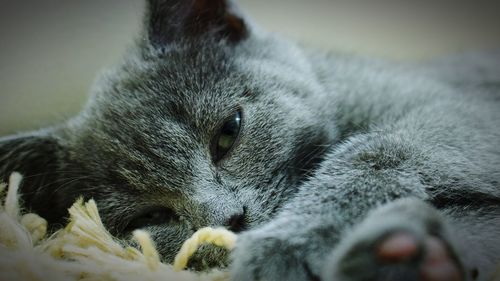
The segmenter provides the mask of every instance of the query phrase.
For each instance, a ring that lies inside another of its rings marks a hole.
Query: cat
[[[457,56],[426,63],[400,64],[312,49],[263,30],[231,2],[223,0],[148,0],[141,34],[118,65],[102,74],[95,84],[91,97],[81,113],[63,124],[0,139],[0,173],[5,181],[13,170],[23,173],[22,197],[28,210],[35,211],[48,220],[52,230],[64,225],[68,207],[80,196],[96,199],[104,223],[114,235],[127,239],[133,230],[142,228],[150,232],[164,261],[171,263],[182,242],[198,229],[207,226],[223,226],[240,235],[235,250],[230,254],[215,247],[204,246],[189,264],[191,269],[199,270],[228,265],[233,280],[323,280],[486,280],[500,261],[500,59],[500,53]]]

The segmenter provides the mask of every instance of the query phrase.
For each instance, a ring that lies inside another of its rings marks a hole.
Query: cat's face
[[[145,37],[126,56],[122,64],[104,74],[96,84],[93,95],[83,112],[64,126],[55,130],[60,158],[56,161],[65,161],[64,165],[54,164],[67,175],[51,194],[59,207],[64,208],[79,195],[96,200],[104,221],[114,234],[126,237],[135,229],[144,228],[152,233],[163,259],[171,261],[183,241],[199,228],[207,226],[223,226],[237,232],[250,228],[270,218],[282,204],[292,196],[299,183],[305,179],[332,138],[315,104],[322,93],[305,58],[296,46],[268,35],[255,33],[250,26],[234,15],[231,6],[222,1],[192,1],[192,5],[179,1],[149,1]],[[195,16],[200,5],[206,4],[202,16]],[[208,255],[200,268],[213,262]],[[75,172],[85,179],[75,182]]]

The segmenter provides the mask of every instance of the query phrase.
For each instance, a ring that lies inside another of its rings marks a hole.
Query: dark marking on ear
[[[246,26],[244,22],[241,18],[229,13],[226,10],[224,18],[224,22],[226,23],[226,28],[225,33],[230,42],[237,42],[243,39],[248,36],[248,31]]]
[[[149,41],[156,47],[163,47],[171,43],[182,39],[191,38],[195,38],[207,34],[214,37],[227,39],[230,42],[235,43],[247,37],[248,31],[243,19],[237,16],[230,3],[225,0],[148,0],[147,4],[146,28]]]

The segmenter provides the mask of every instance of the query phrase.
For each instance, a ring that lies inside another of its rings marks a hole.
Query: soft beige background
[[[0,135],[35,128],[63,120],[78,111],[87,97],[88,90],[97,72],[117,60],[138,30],[143,6],[141,0],[34,0],[28,1],[0,0]],[[453,52],[496,48],[500,48],[500,10],[494,1],[418,1],[294,0],[240,0],[240,4],[255,20],[267,28],[307,43],[329,49],[337,49],[393,59],[420,59]]]

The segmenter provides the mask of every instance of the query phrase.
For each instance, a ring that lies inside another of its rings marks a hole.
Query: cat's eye
[[[217,163],[225,157],[230,151],[234,147],[235,143],[239,136],[241,127],[242,119],[242,114],[240,110],[238,110],[224,122],[218,133],[215,137],[212,145],[213,149],[212,153],[214,162]]]
[[[151,226],[166,224],[170,224],[178,219],[176,215],[175,215],[174,211],[166,208],[153,208],[144,211],[140,213],[130,221],[126,228],[126,231],[132,231],[138,229],[145,228]]]

